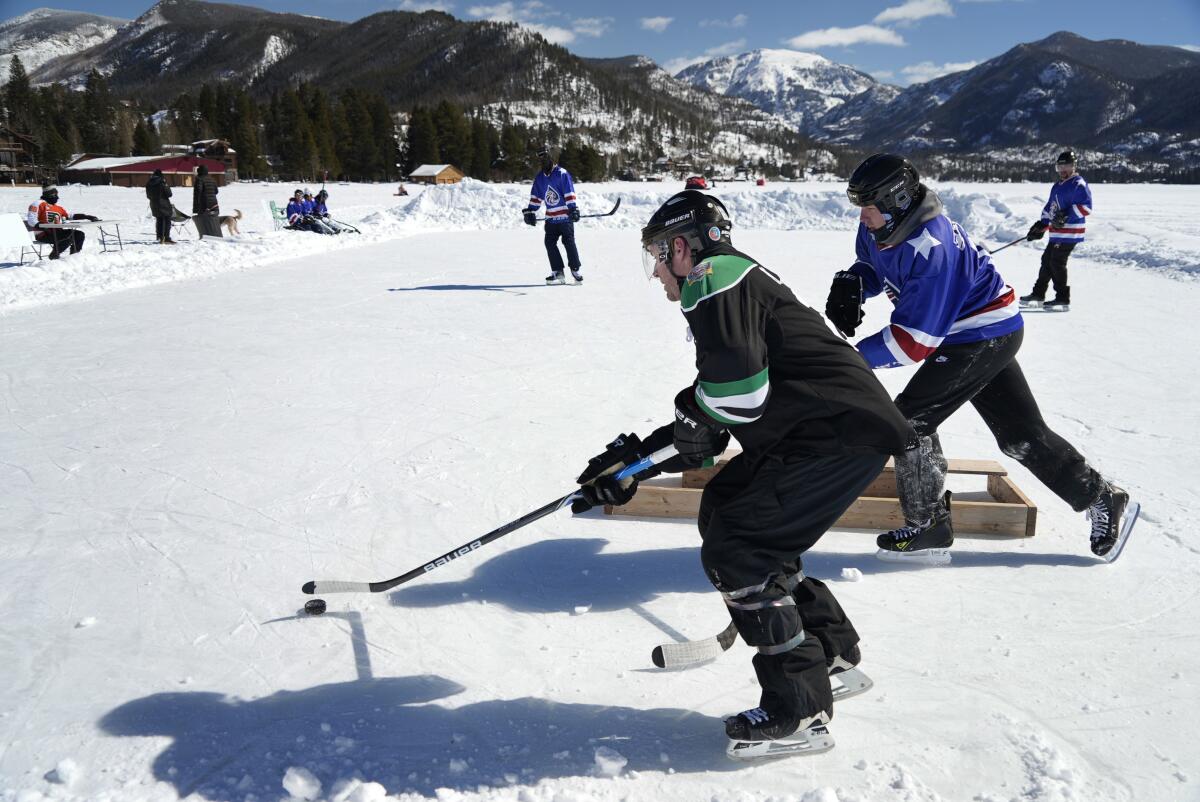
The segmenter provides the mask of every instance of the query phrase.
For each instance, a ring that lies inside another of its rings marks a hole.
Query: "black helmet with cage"
[[[730,234],[732,223],[726,208],[719,199],[696,190],[689,189],[679,192],[666,201],[652,216],[641,232],[643,264],[648,278],[653,278],[656,263],[669,259],[671,244],[675,238],[682,237],[688,242],[694,261],[698,261],[705,251],[721,243],[731,244]]]
[[[925,192],[915,168],[907,159],[897,155],[884,153],[871,155],[855,169],[849,181],[847,196],[854,205],[860,207],[873,206],[883,214],[886,223],[881,227],[871,231],[877,242],[885,241],[897,228],[919,205],[924,198]]]

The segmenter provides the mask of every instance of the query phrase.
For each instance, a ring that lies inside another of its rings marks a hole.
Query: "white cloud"
[[[701,20],[699,24],[702,28],[712,27],[721,28],[741,28],[745,26],[749,19],[747,15],[743,13],[739,13],[729,20],[719,19],[709,19]]]
[[[873,21],[878,24],[895,23],[911,23],[921,19],[936,16],[955,16],[949,0],[907,0],[900,5],[887,8],[875,17]]]
[[[453,3],[436,0],[427,1],[419,0],[401,0],[398,6],[400,10],[415,12],[430,11],[439,11],[447,13],[453,9]]]
[[[698,56],[685,56],[672,59],[662,65],[664,70],[673,75],[689,66],[723,56],[730,55],[743,51],[746,46],[746,41],[743,37],[735,40],[718,45],[708,49]]]
[[[929,61],[925,61],[917,64],[904,67],[900,70],[906,84],[913,84],[928,81],[945,75],[970,69],[978,65],[979,61],[957,62],[951,62],[940,64],[935,64]]]
[[[1200,52],[1200,45],[1186,44],[1182,45],[1178,45],[1180,48],[1195,52]]]
[[[467,13],[471,17],[502,22],[514,22],[541,35],[548,41],[555,44],[567,44],[573,42],[576,37],[575,31],[558,26],[544,24],[536,20],[546,17],[561,16],[556,12],[548,11],[546,5],[538,0],[527,0],[519,4],[511,2],[502,2],[496,5],[486,6],[481,5],[468,8]]]
[[[877,70],[870,73],[872,77],[881,82],[891,82],[895,77],[895,73],[890,70]]]
[[[572,21],[572,28],[574,32],[582,36],[597,37],[603,36],[609,29],[614,21],[612,17],[596,17],[594,18],[577,18]]]
[[[649,30],[658,33],[664,32],[669,25],[673,22],[673,17],[658,16],[658,17],[641,18],[640,22],[642,29]]]
[[[828,47],[843,47],[859,44],[876,44],[894,46],[906,46],[906,41],[894,31],[874,25],[860,25],[848,28],[834,27],[809,31],[785,41],[790,46],[800,50]]]

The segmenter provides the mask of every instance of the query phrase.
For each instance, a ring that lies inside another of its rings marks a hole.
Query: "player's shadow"
[[[479,285],[457,284],[432,285],[398,288],[389,288],[388,292],[437,291],[485,291],[508,292],[521,289],[543,288],[549,285],[541,284],[499,285],[489,284]],[[521,291],[510,294],[525,295]]]
[[[409,791],[431,796],[440,788],[475,791],[479,786],[502,787],[516,783],[532,785],[544,779],[595,775],[607,756],[596,751],[605,746],[627,760],[624,771],[712,772],[736,768],[723,754],[723,731],[720,720],[680,709],[643,709],[584,704],[562,704],[535,698],[487,701],[450,708],[430,702],[462,692],[461,686],[437,676],[412,676],[330,684],[299,691],[282,691],[254,700],[233,699],[214,692],[165,692],[130,701],[104,715],[99,724],[111,736],[168,737],[172,742],[153,761],[154,778],[174,786],[180,799],[194,794],[215,802],[287,799],[282,782],[289,767],[308,769],[322,784],[322,797],[331,796],[350,778],[382,784],[391,795]]]
[[[650,601],[665,593],[715,593],[700,565],[699,548],[649,549],[634,552],[602,553],[606,539],[559,539],[543,541],[501,554],[478,565],[470,578],[455,582],[423,581],[391,593],[391,604],[401,607],[440,607],[454,603],[488,601],[522,612],[570,612],[580,606],[589,606],[592,611],[619,610]]]

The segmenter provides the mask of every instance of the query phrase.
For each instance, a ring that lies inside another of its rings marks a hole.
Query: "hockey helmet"
[[[871,232],[878,243],[888,238],[905,218],[915,210],[924,196],[925,191],[921,184],[916,169],[906,158],[893,154],[874,154],[861,163],[851,175],[847,191],[848,198],[855,206],[864,207],[873,206],[884,215],[885,225]]]
[[[1068,165],[1066,164],[1074,165],[1077,161],[1076,153],[1071,149],[1067,149],[1058,156],[1056,161],[1056,165]]]
[[[652,216],[641,232],[643,266],[648,278],[653,278],[657,262],[669,260],[671,242],[677,237],[683,237],[687,241],[695,259],[706,250],[721,242],[729,244],[732,222],[725,206],[717,197],[692,189],[686,189],[669,198]]]
[[[41,199],[51,204],[56,204],[59,198],[57,187],[51,183],[42,185],[42,190]]]

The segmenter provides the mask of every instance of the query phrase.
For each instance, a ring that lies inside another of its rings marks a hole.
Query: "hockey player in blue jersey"
[[[890,154],[873,154],[852,174],[847,195],[860,210],[856,263],[835,275],[825,313],[843,335],[852,336],[863,318],[862,302],[884,292],[895,306],[886,328],[857,342],[857,348],[872,369],[921,364],[895,402],[920,437],[920,443],[896,459],[897,486],[906,525],[878,536],[881,559],[917,558],[932,563],[947,563],[953,538],[949,492],[943,494],[946,465],[937,434],[938,426],[963,404],[971,401],[1005,453],[1016,459],[1077,511],[1086,511],[1091,520],[1091,549],[1097,556],[1118,555],[1129,527],[1122,528],[1122,518],[1137,519],[1127,493],[1103,478],[1073,446],[1046,425],[1015,357],[1022,343],[1023,323],[1013,289],[1004,283],[986,252],[973,245],[966,231],[946,216],[938,196],[919,181],[917,171],[905,158]]]
[[[1070,307],[1070,288],[1068,282],[1067,261],[1075,246],[1085,240],[1086,219],[1092,212],[1092,193],[1087,183],[1076,171],[1076,155],[1072,149],[1061,153],[1055,162],[1059,180],[1052,186],[1049,199],[1042,211],[1040,219],[1032,225],[1026,237],[1029,241],[1040,239],[1049,231],[1049,244],[1043,252],[1038,277],[1030,294],[1020,297],[1022,307],[1037,308],[1058,311],[1068,311]],[[1051,301],[1045,301],[1045,292],[1052,283],[1055,294]]]
[[[542,145],[537,152],[541,167],[533,182],[529,203],[523,211],[524,221],[531,226],[536,226],[536,210],[545,203],[545,244],[552,272],[545,280],[547,284],[565,284],[564,263],[556,243],[560,238],[567,255],[567,263],[577,284],[582,283],[581,264],[574,236],[574,223],[580,220],[572,178],[568,171],[556,163],[549,145]]]

